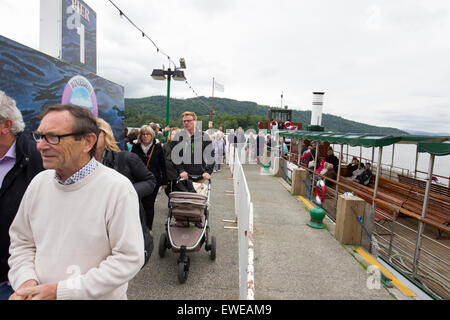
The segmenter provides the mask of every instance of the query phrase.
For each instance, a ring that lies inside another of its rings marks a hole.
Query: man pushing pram
[[[184,283],[188,277],[190,265],[190,261],[187,252],[198,251],[205,243],[205,250],[210,252],[210,259],[215,261],[216,253],[216,238],[208,235],[210,231],[209,220],[209,205],[211,186],[211,176],[214,166],[214,151],[211,139],[207,134],[197,129],[196,124],[197,116],[192,112],[186,112],[182,114],[184,130],[180,131],[174,138],[175,143],[171,154],[172,161],[180,177],[169,195],[169,213],[165,231],[161,236],[159,244],[159,256],[163,258],[167,249],[180,253],[178,260],[178,278],[180,283]]]

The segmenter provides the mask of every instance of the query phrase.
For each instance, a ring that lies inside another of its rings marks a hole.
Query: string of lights
[[[199,97],[199,102],[203,104],[204,105],[209,108],[211,106],[209,106],[201,100],[201,98],[197,93],[192,87],[188,81],[186,79],[185,82],[187,85],[193,92],[196,96],[198,99]]]
[[[108,0],[118,11],[120,15],[120,17],[127,19],[130,24],[141,33],[142,37],[148,39],[153,45],[156,48],[157,52],[165,56],[166,56],[169,61],[169,63],[172,63],[176,68],[176,65],[167,53],[166,53],[156,44],[154,40],[149,37],[146,33],[131,20],[112,0]],[[198,98],[201,98],[200,97],[194,89],[186,79],[185,82],[186,84]],[[200,103],[201,103],[209,108],[211,106],[209,106],[200,99],[199,99]]]

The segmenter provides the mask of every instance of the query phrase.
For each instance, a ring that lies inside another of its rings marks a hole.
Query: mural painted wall
[[[61,103],[72,103],[88,108],[97,116],[102,118],[112,126],[116,138],[122,147],[124,140],[124,87],[107,80],[76,66],[66,63],[4,37],[0,36],[0,89],[16,100],[17,104],[23,115],[26,126],[26,131],[32,131],[38,128],[39,120],[36,116],[40,114],[45,106]]]

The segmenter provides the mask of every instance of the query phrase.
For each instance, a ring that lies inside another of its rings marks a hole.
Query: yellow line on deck
[[[369,254],[359,247],[356,251],[367,260],[370,264],[375,265],[379,267],[383,273],[385,275],[391,279],[392,279],[391,283],[401,291],[405,296],[410,297],[414,297],[417,295],[409,289],[396,278],[385,268]]]
[[[356,251],[367,260],[370,264],[378,266],[383,273],[392,280],[391,283],[396,287],[406,296],[410,297],[414,297],[417,295],[409,289],[403,284],[386,269],[371,256],[362,249],[358,248]],[[315,207],[307,200],[307,199],[302,196],[298,196],[299,199],[307,206],[311,209]]]
[[[307,199],[302,196],[298,196],[298,198],[306,204],[310,209],[314,208],[314,207]]]

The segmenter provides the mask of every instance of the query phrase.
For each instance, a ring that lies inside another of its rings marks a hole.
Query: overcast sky
[[[450,132],[450,2],[446,0],[341,0],[168,0],[160,1],[138,0],[112,0],[176,62],[183,56],[187,62],[186,77],[199,96],[212,96],[212,77],[225,86],[225,92],[215,92],[215,96],[279,107],[281,103],[280,94],[284,93],[284,104],[294,109],[307,110],[311,108],[313,91],[325,91],[324,112],[373,125],[436,132]],[[156,51],[155,47],[127,22],[107,0],[85,0],[97,14],[98,75],[124,86],[126,97],[142,97],[166,94],[166,82],[153,80],[150,75],[154,68],[168,67],[167,58]],[[0,34],[33,48],[39,49],[39,0],[0,0]],[[171,97],[191,98],[196,96],[184,82],[173,82]]]

